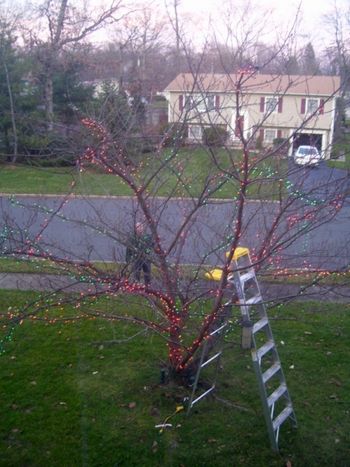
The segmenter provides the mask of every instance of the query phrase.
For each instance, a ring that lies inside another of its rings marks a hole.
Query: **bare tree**
[[[349,48],[350,40],[350,11],[348,7],[340,8],[335,1],[332,13],[328,15],[324,18],[324,23],[332,38],[332,42],[326,49],[324,54],[325,60],[325,68],[328,73],[337,73],[340,77],[342,84],[341,93],[340,91],[341,98],[338,102],[337,127],[336,132],[336,139],[340,141],[344,138],[342,127],[345,119],[345,108],[348,104],[347,96],[349,92],[350,60]]]
[[[176,51],[175,56],[175,66],[178,71],[180,62],[181,48],[182,50],[181,42],[181,38],[182,34],[180,20],[179,15],[179,11],[178,9],[181,3],[181,0],[174,0],[168,5],[167,3],[168,14],[175,36],[176,48],[175,46]]]
[[[108,7],[91,8],[85,3],[81,5],[71,5],[68,0],[48,0],[39,6],[36,12],[36,21],[37,27],[30,30],[28,39],[36,51],[38,63],[40,64],[40,71],[44,89],[44,98],[46,118],[48,129],[52,129],[54,117],[53,98],[53,76],[57,61],[65,49],[75,46],[109,22],[118,22],[126,11],[121,0],[117,1],[113,0]]]
[[[344,86],[343,91],[347,89],[349,78],[349,59],[350,23],[350,15],[349,8],[341,9],[336,3],[334,6],[333,12],[324,18],[326,26],[333,38],[332,44],[326,49],[326,54],[328,61],[331,66],[331,71],[339,74]]]
[[[155,13],[154,5],[151,4],[147,5],[140,5],[134,12],[123,19],[114,32],[114,39],[113,43],[117,45],[121,66],[120,70],[121,82],[125,81],[129,84],[133,82],[139,82],[141,86],[141,91],[144,96],[151,94],[160,78],[155,79],[154,73],[157,69],[162,76],[163,71],[156,61],[161,58],[163,54],[167,25],[165,18],[159,12]],[[130,65],[126,66],[128,62]]]
[[[16,76],[16,66],[18,70],[18,66],[19,59],[15,50],[16,34],[16,25],[20,17],[19,13],[2,10],[0,13],[0,65],[3,70],[8,98],[12,131],[13,147],[13,153],[12,162],[16,162],[18,151],[18,137],[16,113],[16,108],[14,100],[14,94],[13,87],[17,84],[15,74]]]
[[[81,139],[86,141],[86,151],[78,158],[79,173],[95,166],[128,187],[130,197],[119,201],[104,199],[99,201],[70,199],[69,195],[53,203],[44,199],[35,205],[19,200],[12,210],[4,205],[9,233],[3,243],[3,254],[49,259],[59,271],[69,272],[79,294],[65,294],[66,289],[57,287],[49,295],[49,307],[69,303],[74,305],[73,319],[76,315],[131,322],[146,327],[163,336],[168,350],[167,368],[174,379],[189,382],[197,368],[199,351],[226,312],[225,304],[230,293],[228,278],[235,249],[246,242],[251,249],[254,265],[260,274],[272,268],[276,275],[292,268],[306,268],[314,272],[342,268],[342,264],[333,261],[336,254],[348,255],[346,237],[343,244],[333,245],[332,257],[320,255],[320,249],[330,248],[327,238],[312,244],[310,240],[324,224],[330,225],[342,208],[348,189],[348,175],[333,177],[331,173],[320,181],[312,182],[309,171],[296,166],[286,157],[285,148],[291,148],[302,128],[310,128],[329,105],[327,99],[306,115],[298,127],[281,141],[260,141],[261,130],[269,129],[270,120],[288,92],[303,81],[304,77],[271,75],[267,78],[261,77],[255,67],[244,67],[234,73],[202,75],[193,64],[189,63],[192,73],[184,78],[182,100],[178,96],[177,119],[150,155],[140,154],[136,159],[111,134],[103,123],[86,117],[82,121],[85,131]],[[133,265],[125,261],[125,250],[129,245],[130,232],[139,221],[144,225],[151,239],[148,247],[153,268],[158,272],[151,284],[142,282],[136,274]],[[248,91],[257,86],[275,90],[254,123],[245,123],[245,110],[255,105]],[[11,325],[47,309],[48,296],[11,315]],[[203,281],[204,272],[217,264],[221,264],[222,274],[218,284]],[[98,261],[111,260],[119,264],[119,268],[112,272],[100,267]],[[199,145],[201,149],[201,159],[194,171],[189,169]],[[130,313],[128,303],[138,297],[139,313]],[[26,212],[17,228],[14,221],[17,211]],[[220,105],[214,103],[217,90],[222,90]],[[111,306],[103,306],[100,297],[109,297]],[[68,241],[62,242],[61,220]],[[248,55],[239,50],[240,61]],[[199,133],[206,136],[204,145]],[[185,142],[195,145],[183,148]],[[195,135],[193,126],[200,130]]]

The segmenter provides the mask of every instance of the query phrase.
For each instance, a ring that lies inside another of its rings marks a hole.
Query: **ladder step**
[[[191,407],[200,400],[206,396],[215,389],[215,383],[213,386],[203,393],[198,397],[192,401],[191,406]]]
[[[223,329],[227,327],[227,323],[224,323],[224,324],[210,333],[210,336],[212,336],[218,333],[223,330]]]
[[[275,347],[275,344],[273,340],[268,340],[264,345],[257,350],[256,351],[256,357],[258,361],[260,361],[262,357]]]
[[[246,301],[242,304],[249,305],[256,304],[262,302],[262,298],[261,295],[256,295],[249,299],[245,300]]]
[[[267,402],[269,407],[271,407],[275,402],[279,400],[282,395],[287,391],[287,387],[285,383],[283,383],[268,397]]]
[[[258,332],[262,329],[269,324],[267,317],[265,317],[254,323],[253,328],[253,333],[257,333]]]
[[[256,277],[255,275],[255,271],[252,269],[247,272],[240,275],[240,279],[241,283],[247,282],[247,281]]]
[[[280,427],[287,418],[293,413],[293,409],[291,405],[292,404],[288,404],[283,410],[273,421],[273,429],[276,430]]]
[[[233,273],[229,273],[227,277],[228,284],[229,283],[235,284],[234,283],[234,275]]]
[[[277,372],[281,370],[281,367],[280,362],[276,362],[262,374],[262,379],[264,384],[272,378]]]
[[[218,358],[222,353],[222,351],[221,351],[217,353],[203,363],[202,362],[201,368],[203,368],[214,360]]]

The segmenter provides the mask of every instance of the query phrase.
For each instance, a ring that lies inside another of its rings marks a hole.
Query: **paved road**
[[[299,190],[306,193],[309,199],[321,200],[325,200],[332,195],[332,190],[337,187],[350,195],[350,175],[346,171],[328,167],[325,161],[321,162],[318,166],[312,167],[297,167],[294,163],[292,157],[289,160],[289,179],[292,184],[291,190]]]
[[[2,195],[0,199],[1,225],[1,246],[2,254],[9,253],[18,240],[32,242],[35,237],[42,250],[67,258],[109,261],[116,260],[123,260],[125,252],[125,239],[131,228],[137,208],[134,200],[130,198],[111,198],[91,197],[87,199],[73,198],[65,200],[61,197],[18,196],[14,198]],[[308,230],[315,219],[302,223],[305,232],[293,244],[288,245],[295,232],[294,218],[306,212],[310,206],[310,198],[304,202],[298,202],[297,211],[290,211],[276,233],[287,248],[275,255],[275,261],[286,266],[311,266],[323,268],[340,268],[350,265],[350,205],[346,204],[331,222],[326,223],[314,230]],[[171,252],[172,258],[179,257],[182,262],[220,264],[226,248],[225,244],[232,231],[236,214],[236,204],[231,201],[217,201],[201,208],[189,225],[183,243]],[[246,205],[241,243],[252,248],[259,246],[271,226],[279,207],[278,203],[250,201]],[[159,198],[152,201],[152,209],[159,220],[161,237],[168,246],[173,239],[179,225],[185,219],[192,207],[191,201],[174,199],[166,203]],[[309,172],[313,175],[323,168],[319,168]],[[333,206],[328,212],[334,212]]]

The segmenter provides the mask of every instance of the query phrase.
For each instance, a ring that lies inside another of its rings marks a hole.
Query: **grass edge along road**
[[[206,399],[188,418],[183,411],[175,413],[187,392],[184,388],[160,384],[160,368],[165,358],[165,343],[160,337],[129,325],[87,318],[64,323],[54,320],[60,317],[64,319],[73,311],[69,309],[47,309],[38,319],[25,321],[13,330],[10,341],[5,341],[1,357],[1,433],[0,456],[5,465],[101,465],[144,466],[200,466],[207,465],[226,466],[228,458],[235,465],[260,466],[284,466],[289,460],[292,466],[348,465],[350,450],[347,439],[350,429],[348,364],[350,353],[347,331],[350,327],[350,306],[313,303],[297,304],[268,310],[298,420],[298,430],[285,423],[281,430],[279,455],[271,451],[249,353],[241,350],[239,344],[239,327],[234,325],[227,335],[217,391],[220,400]],[[6,326],[6,310],[12,310],[38,298],[36,292],[0,291],[2,309],[1,324]],[[167,420],[172,426],[162,432],[155,426]],[[106,307],[114,306],[105,302]]]
[[[350,271],[337,272],[319,271],[312,271],[304,269],[294,269],[286,270],[284,267],[281,271],[275,270],[268,270],[259,275],[259,279],[264,282],[283,284],[295,284],[300,285],[304,284],[323,285],[330,285],[349,286]],[[31,259],[27,257],[15,258],[10,256],[0,258],[0,273],[38,274],[65,275],[78,278],[82,275],[72,263],[68,268],[45,259]],[[194,274],[199,275],[200,278],[204,278],[205,272],[213,268],[210,266],[201,266],[198,271],[198,266],[182,264],[182,275],[192,279]],[[91,264],[103,273],[108,273],[112,274],[126,265],[124,263],[104,262],[92,262]],[[155,266],[154,271],[154,276],[157,277],[160,273]]]

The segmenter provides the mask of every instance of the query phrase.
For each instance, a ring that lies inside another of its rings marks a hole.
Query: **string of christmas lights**
[[[168,288],[166,292],[131,281],[121,275],[103,273],[90,262],[78,264],[66,258],[57,258],[51,252],[40,245],[44,231],[54,216],[66,222],[72,221],[60,212],[69,199],[69,194],[56,210],[34,203],[31,209],[40,211],[46,215],[36,235],[31,236],[28,230],[11,229],[9,226],[3,227],[0,237],[5,245],[8,239],[21,238],[22,245],[15,249],[14,256],[21,258],[41,258],[52,262],[55,267],[79,283],[90,284],[86,291],[68,299],[60,299],[53,293],[46,297],[44,293],[33,307],[33,311],[26,314],[18,310],[7,315],[4,326],[5,336],[0,342],[0,353],[4,353],[7,343],[13,340],[16,327],[24,319],[29,319],[35,322],[42,321],[49,325],[54,325],[60,322],[71,324],[83,319],[93,320],[100,318],[113,321],[119,318],[99,310],[94,317],[88,307],[96,302],[102,296],[112,299],[119,295],[138,296],[152,300],[155,304],[166,324],[163,328],[155,322],[148,321],[147,325],[164,334],[166,338],[171,366],[179,371],[186,369],[192,363],[194,355],[204,342],[210,338],[210,328],[217,320],[222,310],[223,289],[209,288],[205,296],[215,299],[215,306],[207,313],[203,313],[200,330],[189,345],[185,346],[183,342],[183,333],[192,311],[187,301],[173,291],[173,285],[179,282],[180,267],[174,268],[176,278],[172,279],[169,275],[161,278]],[[137,166],[129,163],[123,149],[116,144],[102,125],[92,119],[83,119],[82,123],[98,142],[95,146],[88,146],[81,158],[78,159],[77,166],[81,174],[89,164],[99,166],[107,173],[117,176],[132,189],[145,215],[148,224],[155,228],[155,222],[150,213],[152,207],[149,200],[152,181],[156,178],[151,172],[146,177],[142,174],[150,172],[146,162],[141,161]],[[209,178],[203,189],[198,206],[206,205],[213,193],[219,193],[229,181],[238,181],[241,185],[235,187],[235,195],[232,200],[244,203],[249,186],[262,180],[272,186],[280,176],[277,171],[265,165],[258,169],[259,158],[253,157],[240,162],[234,161],[231,168],[223,168]],[[283,189],[289,196],[301,202],[305,209],[287,216],[288,231],[296,230],[297,234],[307,232],[318,219],[318,208],[328,209],[333,213],[339,211],[342,205],[341,195],[330,201],[303,192],[291,181],[285,178]],[[193,188],[191,178],[187,175],[185,162],[177,157],[177,152],[171,151],[156,169],[157,178],[161,180],[163,170],[168,169],[171,162],[171,172],[176,175],[178,192],[191,195]],[[279,277],[293,277],[307,271],[307,263],[303,272],[291,271],[281,265],[281,256],[271,254],[271,245],[266,245],[260,252],[256,249],[252,249],[254,261],[269,261]],[[234,231],[225,238],[219,248],[232,250],[232,245],[237,245],[242,227],[238,221]],[[161,273],[169,274],[169,268],[164,257],[168,253],[161,248],[160,238],[156,235],[155,253],[162,262],[164,268]],[[64,317],[64,306],[70,302],[74,303],[75,317]],[[270,243],[277,244],[274,252],[283,251],[283,244],[275,233],[271,236]],[[28,208],[14,196],[9,199],[13,206]],[[326,271],[316,271],[318,279],[328,276]],[[183,205],[183,224],[190,214]],[[61,309],[62,315],[53,316],[52,309]],[[307,234],[304,238],[304,251],[308,250],[308,239]],[[185,242],[186,236],[184,232],[179,238],[179,242]],[[38,317],[38,310],[44,311],[47,315]],[[106,232],[97,226],[95,230],[102,234]],[[232,229],[232,225],[224,225],[225,230]],[[4,245],[4,251],[8,253],[9,246]],[[73,180],[71,187],[72,191],[75,185]],[[140,324],[147,324],[139,318]]]

